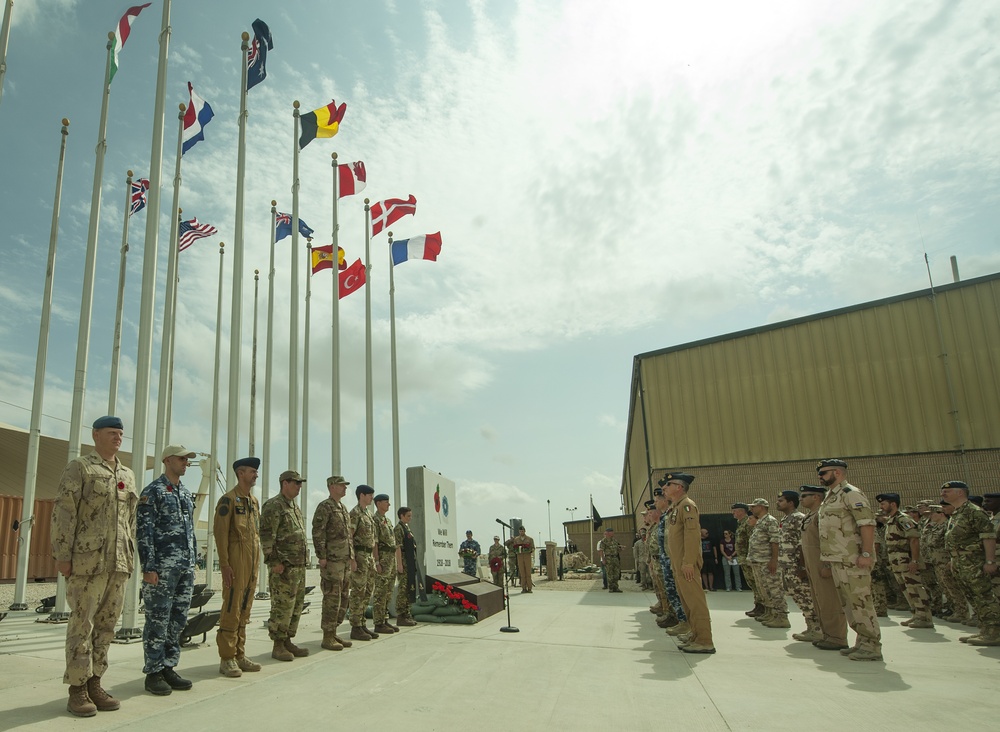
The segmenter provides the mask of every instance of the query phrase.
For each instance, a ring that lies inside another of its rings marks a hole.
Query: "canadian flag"
[[[366,172],[364,164],[361,160],[353,163],[338,165],[339,185],[339,198],[356,194],[362,191],[366,186]]]
[[[391,225],[405,215],[415,215],[417,199],[412,194],[406,199],[388,199],[373,204],[370,208],[372,227],[372,236],[379,234],[385,227]]]

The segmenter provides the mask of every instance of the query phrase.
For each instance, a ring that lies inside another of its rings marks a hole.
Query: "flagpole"
[[[392,232],[388,231],[389,270],[390,342],[391,390],[392,428],[393,449],[394,505],[398,506],[402,505],[400,501],[401,497],[400,474],[399,438],[397,375],[396,340],[394,298],[394,265],[392,257]]]
[[[590,503],[589,530],[590,542],[590,560],[593,564],[594,558],[594,507],[591,493],[589,497]]]
[[[169,442],[169,420],[171,393],[171,368],[173,357],[174,324],[176,317],[175,308],[178,276],[179,238],[180,215],[182,211],[179,206],[184,117],[186,106],[180,103],[178,117],[178,129],[173,187],[172,212],[168,249],[164,310],[161,332],[161,342],[154,455],[158,457]]]
[[[249,456],[255,456],[255,430],[256,410],[255,406],[256,398],[257,361],[258,310],[259,288],[259,269],[254,269],[254,296],[252,342],[250,403],[249,414]]]
[[[109,401],[108,414],[113,416],[116,412],[116,406],[118,389],[119,365],[125,284],[126,274],[126,263],[128,248],[128,237],[131,209],[131,193],[133,170],[128,170],[126,185],[126,199],[125,204],[119,274],[115,324],[111,362],[111,373],[109,391]]]
[[[0,31],[0,100],[2,100],[3,87],[6,71],[6,60],[10,29],[13,4],[13,0],[6,0],[4,12],[2,33]]]
[[[61,139],[49,243],[36,362],[28,444],[27,460],[21,518],[19,524],[17,563],[14,599],[8,610],[28,610],[25,599],[32,530],[34,519],[34,508],[40,446],[40,425],[42,412],[53,287],[63,177],[69,120],[64,118],[62,122]],[[65,580],[61,576],[63,588]]]
[[[219,463],[217,449],[219,420],[220,381],[221,359],[221,331],[222,319],[224,242],[219,243],[219,261],[217,314],[215,332],[215,350],[212,413],[211,421],[209,503],[206,557],[206,589],[213,589],[213,581],[215,557],[214,524]]]
[[[271,442],[272,377],[274,314],[276,219],[277,214],[276,201],[271,200],[271,225],[267,319],[267,327],[265,365],[265,381],[262,459],[264,465],[269,466]],[[269,599],[267,588],[267,563],[261,562],[259,569],[256,599]],[[261,504],[267,501],[269,496],[269,471],[265,470],[260,476],[261,494]]]
[[[145,486],[149,401],[157,272],[158,236],[165,113],[168,50],[171,33],[170,18],[171,0],[164,0],[160,35],[150,160],[150,183],[143,260],[143,276],[140,294],[140,316],[135,387],[135,407],[133,421],[132,457],[131,464],[138,486]],[[116,638],[127,641],[141,637],[141,630],[138,626],[138,601],[141,567],[136,563],[131,580],[127,583],[121,629],[116,634]]]
[[[333,175],[332,224],[332,251],[334,259],[334,274],[332,284],[332,355],[331,364],[332,386],[331,433],[331,449],[332,469],[333,475],[341,475],[341,445],[340,434],[341,426],[340,403],[340,354],[339,331],[339,262],[339,174],[336,151],[331,154]]]
[[[227,464],[239,459],[239,430],[241,359],[243,269],[244,253],[244,188],[246,163],[247,89],[247,57],[249,33],[243,31],[241,38],[241,74],[235,218],[233,255],[232,292],[229,361],[229,391],[227,437]]]
[[[370,249],[371,233],[370,200],[365,198],[365,232],[366,304],[365,341],[366,371],[366,425],[367,483],[371,486],[374,482],[373,393],[372,368],[372,334],[371,311],[371,270]]]
[[[304,320],[303,355],[302,400],[301,461],[300,471],[302,475],[308,475],[308,452],[309,434],[308,425],[309,403],[310,329],[311,307],[311,282],[312,252],[311,241],[307,241],[307,271]],[[303,517],[307,516],[307,490],[301,490],[300,495],[300,509]]]
[[[104,160],[107,147],[106,138],[110,85],[108,78],[110,71],[114,33],[109,31],[106,49],[106,65],[103,78],[103,91],[95,158],[95,165],[85,258],[77,346],[75,371],[68,443],[68,461],[80,456],[81,434],[93,304],[94,284],[96,269],[98,231],[100,216]]]
[[[298,378],[298,286],[300,277],[298,264],[299,210],[299,108],[300,104],[297,100],[293,102],[293,170],[292,193],[292,239],[290,255],[291,261],[289,349],[288,432],[288,466],[291,470],[299,457],[298,393],[299,389]]]

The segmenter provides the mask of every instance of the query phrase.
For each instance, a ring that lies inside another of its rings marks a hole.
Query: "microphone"
[[[496,521],[499,525],[500,524],[508,529],[512,529],[512,527],[507,523],[503,521],[499,518],[497,518]]]

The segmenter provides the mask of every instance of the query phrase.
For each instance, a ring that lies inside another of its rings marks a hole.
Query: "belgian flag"
[[[313,140],[317,138],[331,138],[336,135],[339,130],[339,126],[346,112],[346,102],[337,107],[335,100],[332,100],[330,104],[301,116],[301,133],[299,143],[300,151]]]

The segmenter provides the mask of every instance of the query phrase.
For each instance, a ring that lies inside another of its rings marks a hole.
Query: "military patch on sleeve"
[[[231,502],[229,497],[224,495],[224,496],[220,498],[219,503],[221,505],[227,505]]]
[[[148,503],[148,495],[144,494],[140,496],[139,501],[140,504],[144,504]]]
[[[862,508],[864,504],[861,502],[857,502],[853,505],[857,508]]]
[[[223,517],[229,514],[229,506],[224,504],[219,506],[218,511],[218,515]]]

